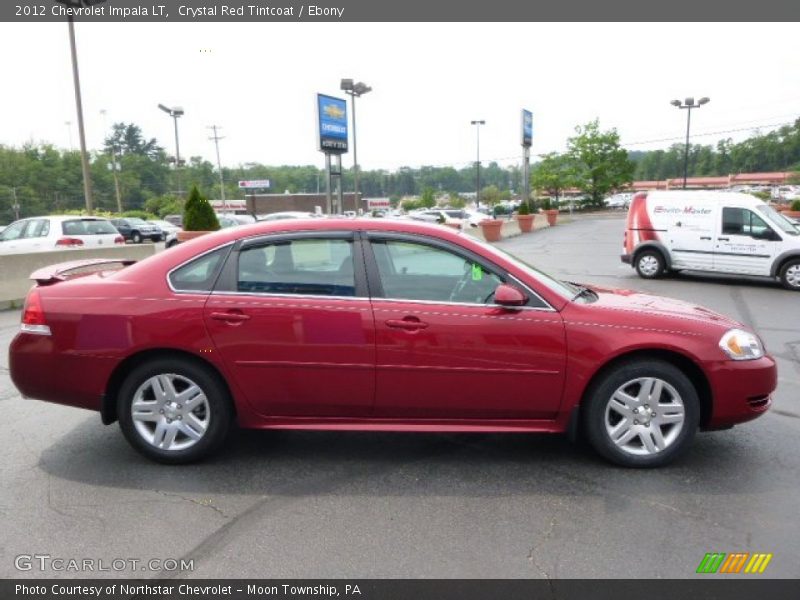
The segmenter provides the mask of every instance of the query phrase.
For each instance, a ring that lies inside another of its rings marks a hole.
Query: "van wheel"
[[[786,262],[781,269],[780,274],[780,280],[783,286],[787,289],[795,291],[800,291],[800,259],[793,259]]]
[[[587,397],[588,406],[584,414],[584,424],[588,439],[597,452],[614,463],[628,467],[657,467],[671,462],[689,447],[698,427],[700,412],[698,395],[692,383],[680,369],[669,363],[653,359],[640,359],[620,364],[594,385]]]
[[[656,279],[664,275],[666,265],[662,254],[656,250],[645,250],[637,254],[635,265],[636,270],[639,276],[645,279]]]

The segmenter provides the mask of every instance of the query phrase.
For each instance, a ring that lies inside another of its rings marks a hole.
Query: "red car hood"
[[[726,316],[690,302],[650,294],[633,290],[607,288],[596,286],[587,286],[598,295],[598,300],[590,306],[612,310],[628,311],[647,314],[653,316],[659,316],[712,323],[727,327],[744,327],[742,324]]]

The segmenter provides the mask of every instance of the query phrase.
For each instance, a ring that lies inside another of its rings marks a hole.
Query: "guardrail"
[[[36,270],[53,264],[70,261],[97,258],[127,258],[139,260],[152,256],[156,251],[156,246],[152,244],[141,244],[92,249],[69,249],[47,252],[5,255],[0,255],[0,310],[20,307],[33,283],[28,277]]]

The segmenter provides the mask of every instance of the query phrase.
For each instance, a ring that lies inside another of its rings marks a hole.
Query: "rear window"
[[[175,291],[211,291],[218,272],[224,259],[231,247],[227,246],[203,255],[175,270],[169,276],[169,280]]]
[[[64,235],[99,235],[114,234],[118,233],[114,226],[108,220],[88,219],[76,219],[62,222],[62,231]]]

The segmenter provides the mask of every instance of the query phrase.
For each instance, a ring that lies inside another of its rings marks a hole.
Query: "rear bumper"
[[[706,427],[710,429],[723,428],[757,418],[769,410],[772,403],[772,394],[777,386],[777,369],[775,361],[769,356],[760,359],[749,361],[719,361],[706,365],[713,397],[713,406],[711,415]]]
[[[630,254],[623,254],[620,256],[621,262],[622,262],[626,264],[632,264],[632,255]]]

